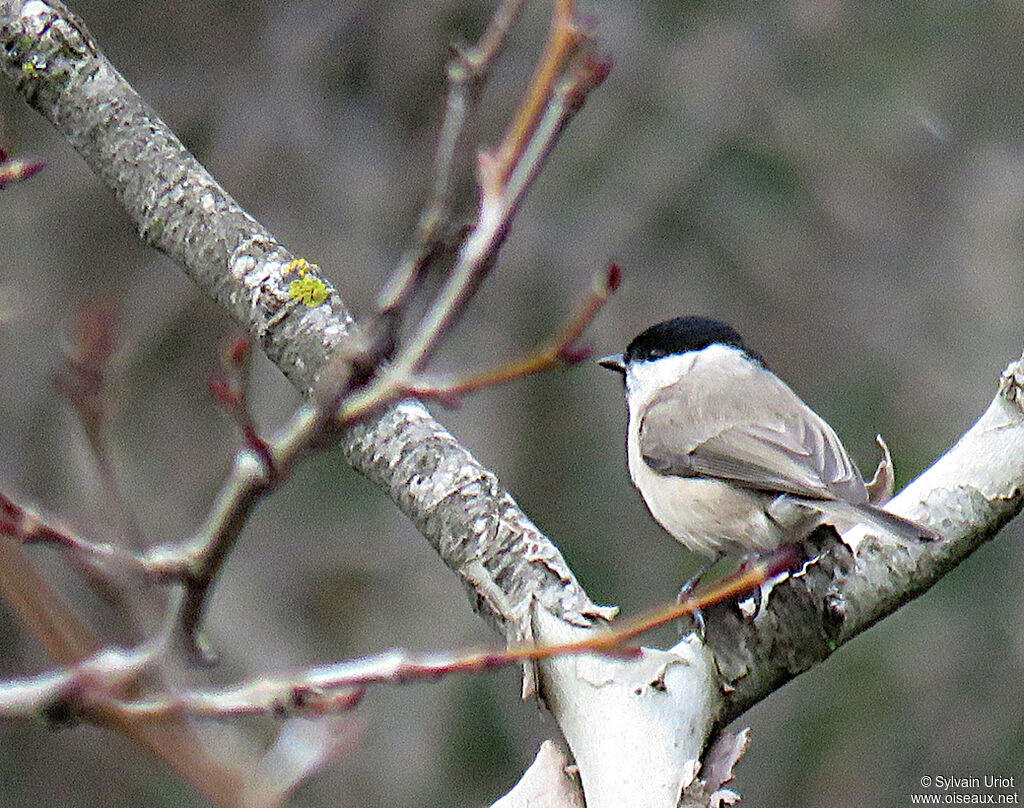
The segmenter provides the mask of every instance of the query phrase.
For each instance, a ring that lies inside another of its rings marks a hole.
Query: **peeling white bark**
[[[540,664],[541,693],[558,721],[579,766],[588,808],[675,808],[685,787],[692,782],[698,770],[700,757],[722,701],[713,659],[707,648],[691,635],[668,650],[645,648],[639,658],[625,659],[590,655],[553,658]],[[571,627],[539,608],[535,618],[536,634],[546,642],[566,642],[582,640],[595,630]]]
[[[544,741],[534,761],[517,784],[510,792],[493,804],[490,808],[584,808],[583,796],[577,779],[568,772],[570,765],[563,752],[552,741]]]

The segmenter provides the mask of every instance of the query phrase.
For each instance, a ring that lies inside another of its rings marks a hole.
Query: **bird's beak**
[[[612,354],[600,358],[596,362],[601,366],[625,375],[625,362],[622,354]]]

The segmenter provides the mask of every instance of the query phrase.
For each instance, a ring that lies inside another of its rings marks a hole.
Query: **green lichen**
[[[309,307],[319,306],[327,300],[328,294],[326,284],[321,280],[312,276],[306,276],[291,282],[289,286],[289,294],[292,299],[298,300]]]

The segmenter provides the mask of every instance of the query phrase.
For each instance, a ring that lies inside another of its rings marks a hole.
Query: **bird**
[[[622,374],[628,411],[627,459],[630,476],[655,520],[686,548],[712,560],[683,590],[688,592],[720,557],[737,553],[748,559],[806,539],[818,527],[826,523],[841,531],[857,523],[907,542],[939,538],[931,529],[873,506],[864,480],[835,431],[768,367],[762,355],[746,346],[740,334],[729,324],[705,317],[682,316],[653,325],[636,336],[623,353],[600,358],[599,365]]]

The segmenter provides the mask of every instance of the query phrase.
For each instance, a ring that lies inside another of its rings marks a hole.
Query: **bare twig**
[[[780,554],[776,558],[763,560],[711,584],[688,598],[612,626],[581,641],[542,646],[521,645],[505,649],[477,649],[416,653],[394,649],[367,657],[311,667],[281,675],[263,675],[226,687],[211,689],[191,689],[149,697],[125,698],[123,688],[155,663],[166,648],[167,633],[147,645],[134,650],[105,649],[66,669],[18,680],[9,680],[0,686],[0,717],[29,717],[40,713],[89,718],[99,704],[105,712],[136,721],[184,715],[223,719],[246,715],[319,715],[352,709],[358,705],[369,685],[400,684],[458,674],[486,671],[521,663],[579,654],[601,654],[630,658],[641,652],[625,645],[646,632],[690,614],[733,599],[748,592],[793,565],[792,555]]]
[[[481,282],[492,267],[497,253],[508,234],[511,223],[532,182],[539,173],[567,123],[579,109],[587,93],[601,83],[610,67],[606,62],[587,60],[568,79],[560,84],[533,136],[522,150],[521,157],[503,181],[505,164],[488,154],[480,155],[478,170],[481,193],[480,210],[476,228],[463,247],[449,279],[428,311],[413,337],[395,360],[393,374],[414,373],[423,368],[441,339],[460,316]]]
[[[80,536],[56,519],[42,514],[35,508],[22,504],[7,494],[0,492],[0,533],[16,538],[24,544],[47,544],[70,550],[70,559],[88,572],[100,578],[108,578],[111,565],[145,574],[147,567],[141,556],[114,543],[93,542]]]
[[[317,407],[305,405],[296,412],[277,437],[254,448],[248,440],[236,454],[233,467],[203,525],[190,539],[179,545],[163,545],[152,548],[143,554],[142,562],[147,572],[161,580],[184,583],[185,592],[180,611],[181,627],[197,662],[213,663],[217,658],[200,629],[209,590],[253,510],[263,497],[286,481],[297,463],[314,447],[322,434],[325,418]]]
[[[9,158],[4,150],[0,147],[0,190],[4,189],[10,185],[28,179],[43,170],[46,166],[46,162],[35,158]]]
[[[452,382],[432,382],[428,379],[414,380],[408,385],[408,393],[420,399],[435,399],[449,406],[457,406],[464,395],[513,380],[549,370],[560,364],[576,364],[586,360],[592,352],[578,344],[583,333],[599,312],[610,295],[617,290],[621,282],[621,269],[613,263],[606,271],[595,278],[592,287],[562,331],[545,345],[526,357],[486,370],[466,375]]]
[[[119,711],[121,707],[112,703],[120,690],[140,676],[153,662],[154,654],[153,649],[125,650],[107,647],[78,663],[63,669],[24,679],[7,680],[0,684],[0,716],[7,718],[28,718],[42,714],[67,720],[89,712],[91,706],[103,702]]]
[[[491,155],[481,153],[478,166],[481,192],[480,210],[475,231],[464,244],[450,276],[408,342],[401,348],[392,364],[384,366],[366,386],[355,392],[339,408],[338,423],[344,425],[361,421],[380,409],[382,402],[390,402],[416,385],[414,380],[430,358],[441,339],[460,317],[479,285],[489,272],[504,241],[520,204],[568,122],[580,108],[588,93],[602,82],[610,68],[610,62],[589,58],[581,61],[559,85],[532,137],[506,182],[502,179],[505,164]]]
[[[525,5],[527,0],[503,0],[494,11],[485,31],[474,47],[453,47],[453,53],[447,64],[448,89],[445,112],[434,160],[434,178],[431,196],[420,215],[417,228],[418,244],[407,252],[378,296],[377,309],[388,333],[384,338],[393,342],[407,303],[419,279],[440,252],[445,224],[448,220],[455,175],[455,162],[467,121],[478,100],[491,68],[503,48],[509,32]]]
[[[502,179],[506,181],[519,161],[523,150],[532,137],[558,78],[583,37],[574,20],[575,0],[556,0],[548,38],[544,52],[535,69],[526,98],[519,107],[509,126],[504,139],[497,152],[501,166]]]
[[[251,350],[251,342],[243,337],[228,340],[221,357],[221,372],[213,375],[209,381],[210,390],[216,400],[235,420],[243,436],[245,445],[260,457],[272,484],[278,473],[272,450],[262,437],[248,407],[248,384]]]
[[[122,528],[133,547],[139,548],[145,545],[145,537],[137,517],[124,497],[107,440],[107,428],[112,416],[109,391],[110,364],[117,346],[120,313],[117,301],[92,299],[81,304],[64,351],[64,365],[54,376],[55,387],[71,404],[81,425],[96,467],[110,520]]]
[[[19,616],[37,640],[58,664],[72,666],[102,651],[99,640],[77,613],[36,571],[20,546],[7,542],[0,542],[0,594]],[[238,798],[243,782],[240,772],[211,758],[187,721],[172,717],[163,722],[138,721],[124,717],[99,705],[93,717],[99,724],[116,728],[167,762],[186,780],[216,804],[225,808],[242,807]]]
[[[590,90],[602,81],[608,67],[599,68],[595,60],[585,61],[582,70],[578,66],[573,80],[560,86],[563,93],[573,95],[575,104],[550,103],[560,76],[583,38],[573,19],[574,0],[557,0],[547,42],[525,97],[512,118],[501,146],[479,158],[480,207],[473,234],[474,250],[465,243],[449,281],[421,325],[411,344],[420,346],[395,361],[409,374],[421,371],[432,346],[451,324],[438,321],[438,312],[446,312],[448,318],[455,318],[491,267],[518,206],[564,127]],[[441,226],[445,220],[450,197],[454,156],[465,122],[468,106],[475,97],[522,3],[513,2],[501,4],[475,50],[457,54],[449,63],[449,93],[448,106],[435,164],[435,184],[433,196],[421,215],[419,231],[421,247],[411,252],[385,286],[378,304],[378,334],[374,335],[384,355],[390,357],[397,346],[397,330],[419,278],[441,249]],[[542,121],[556,121],[541,138],[534,137]],[[519,170],[520,175],[514,183],[511,176]],[[533,146],[535,154],[524,155]]]

